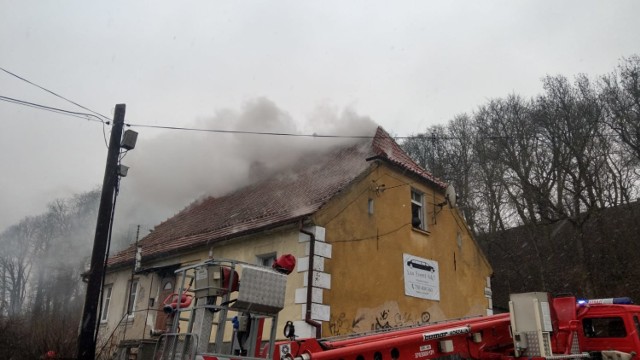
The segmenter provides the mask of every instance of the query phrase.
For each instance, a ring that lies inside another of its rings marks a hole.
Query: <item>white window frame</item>
[[[424,200],[425,198],[424,193],[414,188],[411,188],[411,224],[413,228],[425,231],[429,230],[426,221],[425,204]],[[420,226],[414,226],[413,221],[414,217],[414,213],[416,208],[418,209],[418,216],[420,220]]]
[[[127,314],[128,319],[133,319],[135,314],[137,299],[139,291],[140,284],[138,278],[128,282],[127,301],[125,305],[125,311]]]
[[[106,323],[108,319],[108,315],[110,306],[111,299],[113,287],[112,283],[104,286],[102,293],[101,312],[100,324],[101,323]]]
[[[267,253],[259,255],[256,255],[256,261],[257,265],[262,266],[271,267],[274,262],[275,262],[277,258],[277,253],[275,252],[271,252],[273,253]]]

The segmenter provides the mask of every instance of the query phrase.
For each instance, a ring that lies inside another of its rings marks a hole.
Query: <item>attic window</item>
[[[414,228],[422,230],[427,230],[424,213],[424,194],[414,189],[411,189],[411,223]]]

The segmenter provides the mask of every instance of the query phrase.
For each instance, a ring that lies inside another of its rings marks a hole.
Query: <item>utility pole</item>
[[[77,358],[81,360],[94,360],[96,353],[97,317],[105,263],[107,256],[107,250],[112,213],[113,213],[114,196],[118,180],[118,157],[120,152],[126,105],[117,103],[115,110],[113,125],[111,132],[104,177],[93,247],[84,307],[78,340]]]

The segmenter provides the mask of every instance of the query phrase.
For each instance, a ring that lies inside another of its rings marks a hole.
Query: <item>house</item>
[[[100,334],[103,343],[116,344],[129,341],[148,341],[150,328],[163,328],[162,299],[173,292],[176,285],[175,271],[178,267],[200,262],[210,257],[240,260],[268,266],[279,254],[291,253],[298,259],[296,270],[287,278],[285,306],[279,315],[280,329],[286,321],[294,321],[298,336],[330,336],[424,323],[458,317],[490,314],[492,306],[489,278],[493,271],[457,209],[448,205],[445,196],[446,184],[418,166],[382,128],[378,128],[373,138],[361,139],[355,144],[335,148],[325,153],[306,156],[295,165],[268,178],[218,198],[211,197],[194,203],[161,224],[140,241],[141,265],[137,271],[132,271],[136,250],[133,246],[111,257],[104,287]]]

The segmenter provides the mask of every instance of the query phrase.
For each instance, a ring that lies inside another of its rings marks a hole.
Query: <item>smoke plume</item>
[[[335,138],[219,133],[187,131],[164,131],[156,135],[146,129],[136,129],[139,133],[137,147],[123,159],[123,163],[130,167],[129,176],[122,179],[116,212],[115,226],[118,234],[131,233],[131,225],[143,224],[142,238],[150,227],[165,220],[193,202],[208,196],[221,196],[261,179],[280,169],[290,166],[306,154],[327,151],[338,145],[344,145],[357,140],[348,136],[373,136],[376,126],[372,120],[365,116],[361,116],[351,109],[342,110],[326,105],[317,108],[299,128],[288,113],[266,98],[259,98],[247,102],[240,110],[220,110],[211,118],[198,119],[190,128],[295,134],[338,135],[347,137]]]

